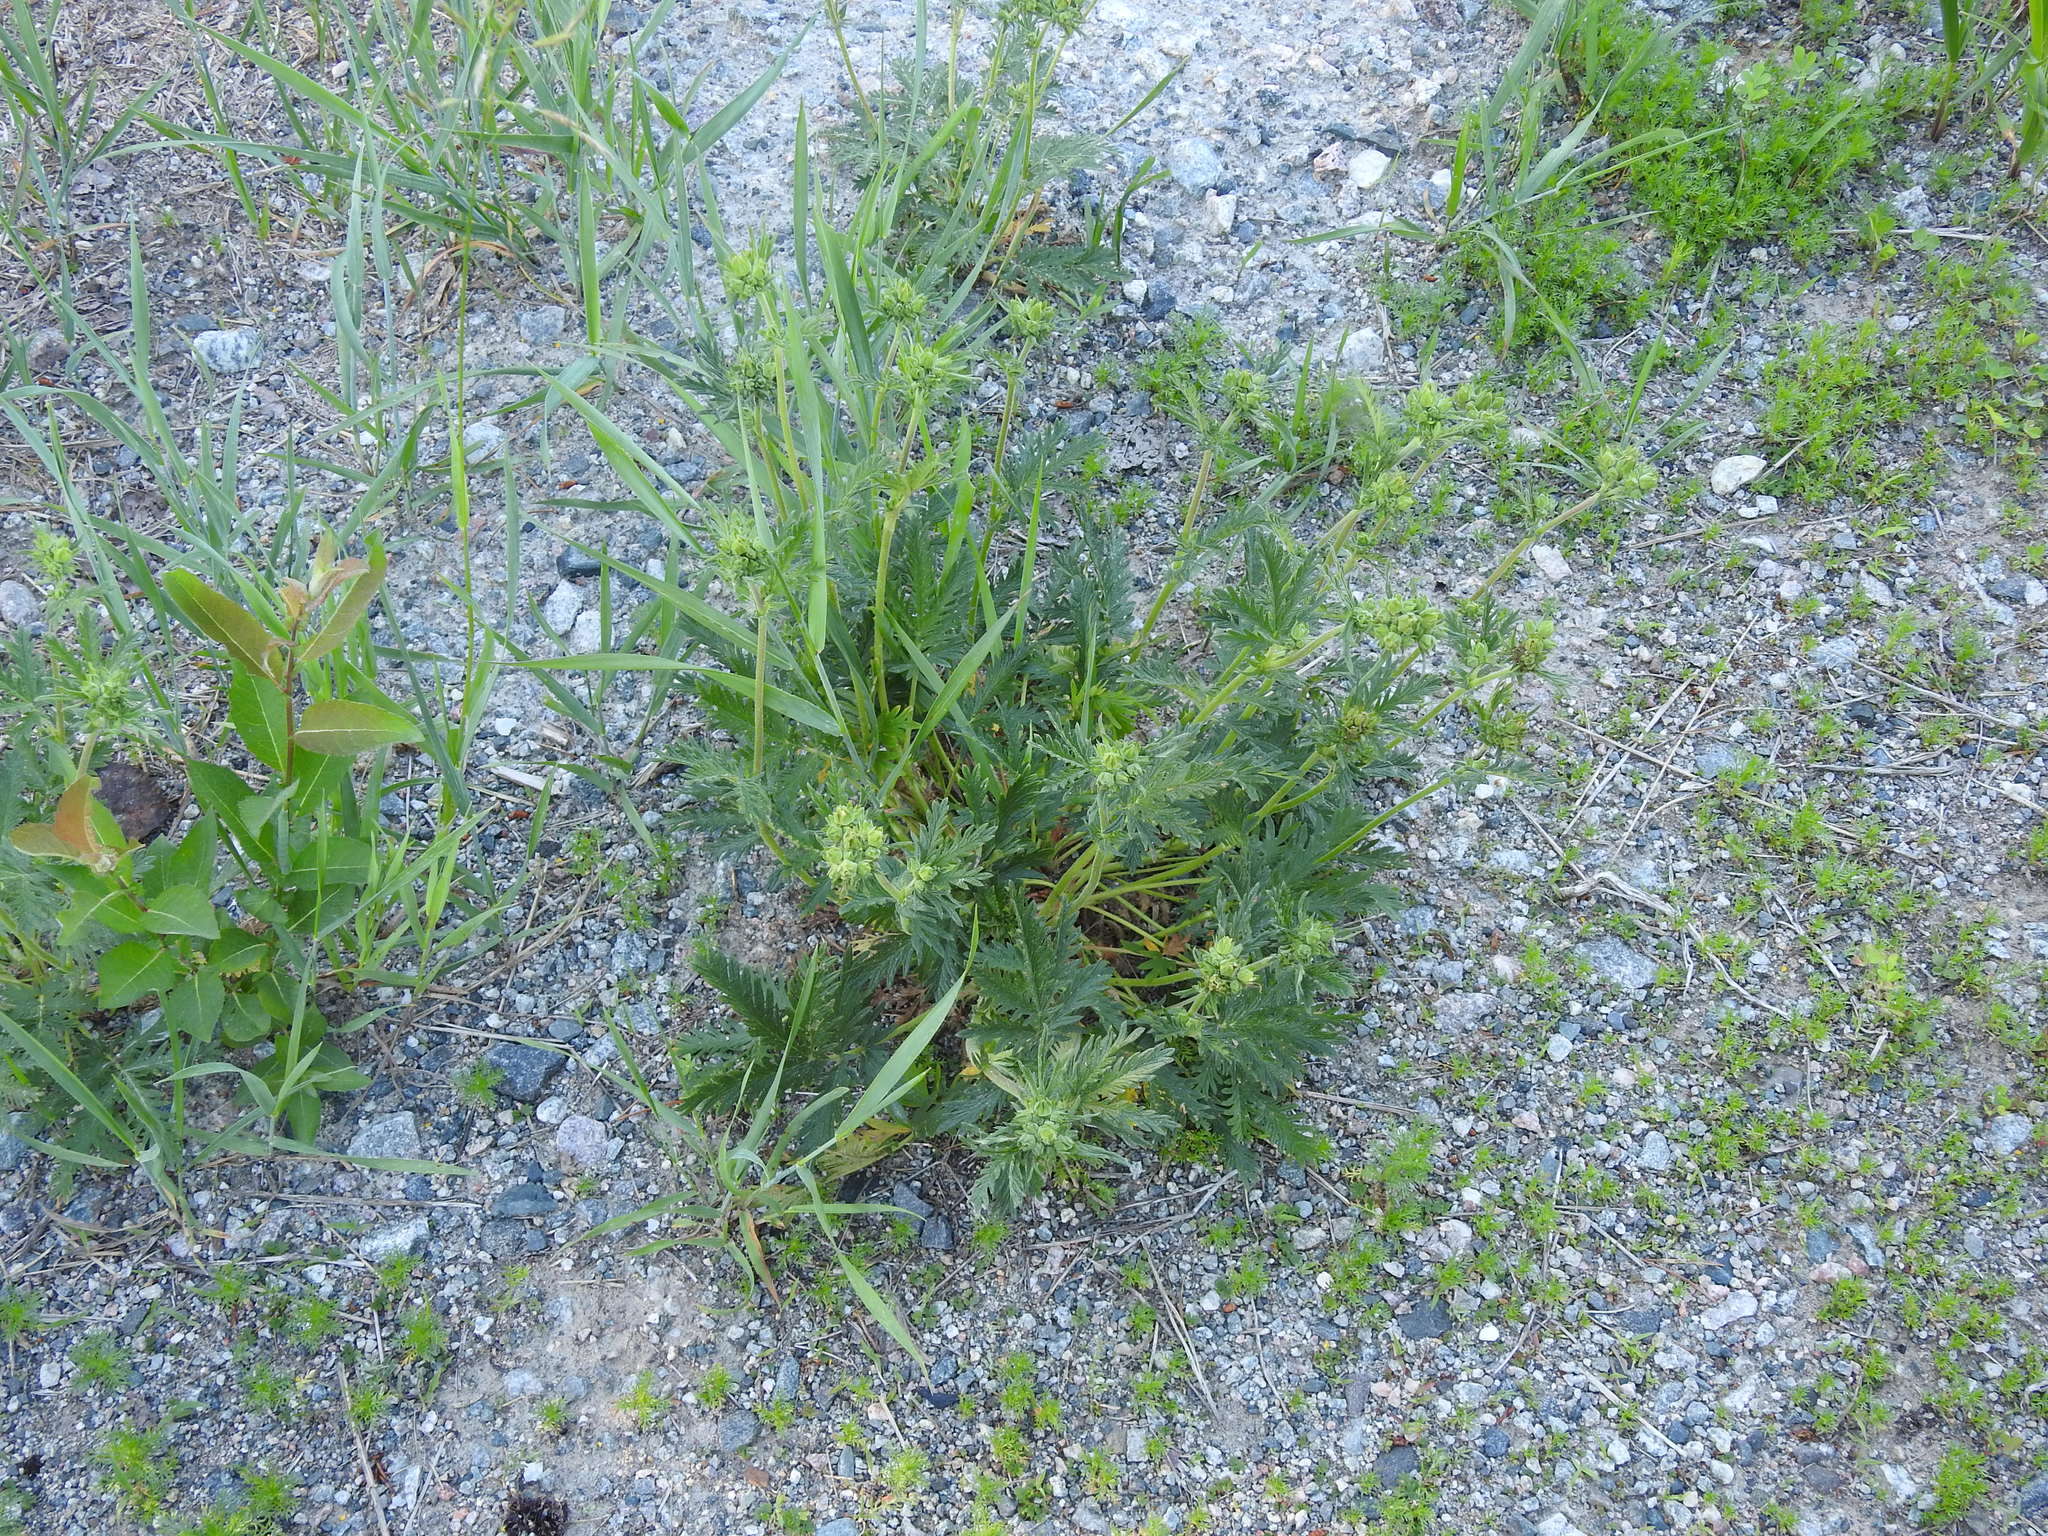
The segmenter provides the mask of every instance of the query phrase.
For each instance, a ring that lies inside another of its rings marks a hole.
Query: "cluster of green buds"
[[[772,287],[772,269],[767,252],[757,246],[734,251],[721,266],[726,294],[737,305],[749,305],[763,298]]]
[[[1361,483],[1356,498],[1356,505],[1362,515],[1377,517],[1400,515],[1414,507],[1416,496],[1412,477],[1400,469],[1387,469]]]
[[[1132,738],[1121,738],[1097,742],[1091,755],[1090,772],[1096,790],[1105,790],[1129,784],[1137,777],[1143,750],[1142,743]]]
[[[884,875],[879,877],[879,882],[890,897],[900,906],[910,903],[923,893],[939,875],[938,866],[926,861],[916,860],[904,863],[901,874],[893,877]]]
[[[1055,322],[1055,309],[1046,299],[1032,297],[1005,301],[1005,326],[1021,348],[1030,349],[1041,345],[1051,337]]]
[[[1254,964],[1246,958],[1236,940],[1223,933],[1196,952],[1194,958],[1197,991],[1205,997],[1218,997],[1243,992],[1254,984],[1257,978]]]
[[[774,398],[778,385],[778,365],[775,357],[766,344],[757,342],[738,348],[727,366],[727,384],[736,400],[743,404],[764,405]]]
[[[1554,645],[1555,623],[1547,619],[1529,619],[1520,626],[1509,648],[1509,659],[1514,670],[1520,675],[1530,676],[1540,672],[1550,655]]]
[[[1250,369],[1237,367],[1226,371],[1220,379],[1220,391],[1226,404],[1234,414],[1250,415],[1264,407],[1268,397],[1268,380]]]
[[[840,803],[828,814],[820,841],[826,873],[834,885],[843,889],[855,884],[875,871],[885,840],[883,830],[864,809],[849,803]]]
[[[884,319],[899,325],[910,325],[922,320],[926,312],[926,304],[913,283],[903,277],[894,277],[885,285],[879,297],[877,308]]]
[[[751,519],[743,516],[727,514],[716,518],[711,529],[712,567],[732,592],[744,592],[765,578],[773,565],[773,552],[762,539]]]
[[[1441,631],[1443,620],[1442,612],[1420,596],[1404,595],[1362,601],[1353,609],[1353,624],[1387,652],[1401,652],[1428,646]]]
[[[924,409],[965,385],[968,379],[968,370],[948,349],[921,341],[908,341],[898,350],[893,371],[896,382],[917,408]]]
[[[1307,916],[1298,921],[1283,945],[1281,953],[1283,960],[1290,964],[1303,965],[1327,958],[1336,943],[1336,927],[1329,919],[1318,916]]]
[[[1604,496],[1626,498],[1642,497],[1655,490],[1658,480],[1656,471],[1632,445],[1610,443],[1601,446],[1595,454],[1594,469],[1600,493]]]

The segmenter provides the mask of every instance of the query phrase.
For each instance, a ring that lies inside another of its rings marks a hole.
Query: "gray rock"
[[[1439,1025],[1468,1029],[1476,1027],[1499,1008],[1499,998],[1494,994],[1460,991],[1447,993],[1437,999],[1435,1006],[1436,1021]]]
[[[569,630],[582,610],[583,602],[582,592],[573,582],[564,579],[552,590],[541,605],[541,616],[551,629],[561,633]]]
[[[2023,1485],[2018,1492],[2018,1511],[2023,1516],[2031,1516],[2048,1511],[2048,1474],[2044,1474]]]
[[[525,1255],[528,1229],[521,1219],[503,1217],[484,1221],[479,1230],[479,1242],[485,1253],[493,1259],[506,1260]]]
[[[1993,1118],[1987,1129],[1987,1145],[1992,1152],[2000,1156],[2012,1156],[2025,1147],[2033,1135],[2034,1123],[2029,1117],[2015,1113],[2004,1113]]]
[[[25,359],[31,371],[38,373],[51,373],[63,368],[70,359],[73,349],[62,330],[55,328],[45,328],[37,331],[29,339],[25,352]]]
[[[1420,1468],[1420,1451],[1412,1445],[1395,1445],[1382,1452],[1374,1461],[1371,1470],[1381,1489],[1393,1489],[1404,1479],[1418,1473]]]
[[[793,1357],[785,1357],[777,1367],[773,1391],[774,1398],[779,1401],[794,1401],[799,1393],[801,1382],[799,1362]]]
[[[1804,1248],[1809,1260],[1815,1263],[1823,1262],[1832,1256],[1837,1247],[1837,1240],[1827,1229],[1820,1227],[1807,1228],[1804,1237]]]
[[[528,1368],[517,1368],[505,1372],[501,1382],[501,1390],[506,1397],[513,1400],[538,1397],[543,1394],[544,1386],[538,1373]]]
[[[541,1184],[524,1182],[511,1186],[500,1193],[492,1203],[492,1215],[507,1218],[528,1218],[545,1216],[557,1209],[558,1203],[554,1194]]]
[[[398,1256],[417,1254],[425,1246],[430,1234],[428,1218],[423,1213],[407,1221],[380,1228],[361,1239],[360,1250],[364,1257],[376,1264]]]
[[[567,309],[559,305],[544,305],[519,312],[516,318],[517,328],[524,339],[535,346],[551,345],[561,340],[564,333],[568,317]]]
[[[16,1172],[24,1165],[31,1149],[21,1137],[14,1133],[14,1127],[28,1129],[25,1116],[9,1115],[0,1120],[0,1172]]]
[[[1093,1536],[1100,1536],[1111,1529],[1110,1523],[1101,1510],[1093,1501],[1084,1499],[1075,1508],[1072,1515],[1073,1523],[1077,1529]]]
[[[358,1158],[418,1159],[421,1155],[422,1147],[417,1118],[412,1112],[403,1111],[380,1116],[360,1126],[349,1144],[348,1156]]]
[[[1646,1134],[1637,1154],[1637,1163],[1644,1169],[1657,1172],[1667,1171],[1673,1164],[1673,1150],[1668,1139],[1662,1132],[1653,1130]]]
[[[1377,373],[1385,367],[1387,356],[1386,338],[1376,329],[1371,327],[1361,327],[1346,333],[1338,348],[1338,365],[1344,371],[1356,373]]]
[[[1204,139],[1190,137],[1176,142],[1167,151],[1164,158],[1165,167],[1174,181],[1188,194],[1197,195],[1213,186],[1225,176],[1225,168],[1221,155],[1213,143]]]
[[[1654,962],[1617,938],[1609,935],[1575,946],[1572,953],[1604,980],[1617,987],[1631,991],[1644,990],[1654,983],[1658,968]]]
[[[15,628],[23,628],[35,623],[41,614],[41,606],[33,591],[20,581],[8,580],[0,583],[0,623]]]
[[[1848,636],[1834,636],[1823,640],[1815,645],[1809,657],[1814,664],[1828,670],[1844,670],[1856,662],[1859,651],[1859,643],[1855,638]]]
[[[1698,1315],[1699,1324],[1712,1332],[1756,1315],[1759,1309],[1758,1298],[1750,1292],[1737,1290],[1732,1292],[1720,1302]]]
[[[913,1218],[920,1221],[935,1214],[934,1208],[920,1196],[910,1184],[900,1181],[891,1186],[891,1203]]]
[[[462,445],[467,460],[477,462],[493,459],[503,452],[507,442],[506,429],[495,420],[482,419],[467,423],[462,434]]]
[[[562,1120],[555,1133],[555,1146],[558,1165],[567,1171],[596,1172],[607,1166],[613,1156],[609,1136],[604,1124],[588,1116],[572,1115]]]
[[[1403,1337],[1413,1340],[1439,1338],[1450,1332],[1454,1320],[1447,1306],[1435,1299],[1427,1299],[1397,1319],[1397,1326]]]
[[[718,1446],[722,1452],[734,1453],[753,1445],[759,1437],[760,1429],[759,1422],[754,1412],[743,1410],[726,1415],[720,1420],[717,1431]]]
[[[951,1223],[943,1216],[935,1215],[925,1219],[920,1225],[918,1237],[919,1245],[926,1250],[941,1252],[951,1252],[956,1245]]]
[[[1650,1337],[1660,1332],[1667,1316],[1663,1308],[1647,1307],[1620,1312],[1613,1316],[1612,1323],[1619,1330],[1638,1337]]]
[[[1480,1442],[1481,1453],[1490,1459],[1502,1459],[1509,1455],[1512,1448],[1511,1439],[1499,1426],[1491,1426],[1483,1432]]]
[[[536,1104],[546,1095],[550,1084],[565,1066],[565,1058],[560,1052],[516,1042],[502,1042],[486,1053],[486,1061],[501,1073],[496,1091],[519,1103]]]
[[[1573,1048],[1573,1042],[1561,1033],[1550,1035],[1546,1042],[1545,1049],[1546,1055],[1554,1062],[1561,1063],[1567,1059]]]
[[[1864,1262],[1873,1269],[1884,1269],[1886,1261],[1874,1228],[1869,1222],[1851,1222],[1844,1224],[1844,1230],[1855,1244]]]
[[[840,1516],[817,1527],[815,1536],[861,1536],[858,1525],[851,1519]]]
[[[1697,749],[1694,756],[1695,771],[1704,778],[1716,778],[1739,770],[1748,760],[1749,754],[1724,743],[1710,743]]]
[[[261,363],[264,355],[264,346],[261,334],[251,329],[203,331],[192,338],[192,350],[203,364],[216,373],[241,373],[251,371]]]

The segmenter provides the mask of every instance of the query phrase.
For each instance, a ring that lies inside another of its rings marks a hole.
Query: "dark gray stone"
[[[542,1185],[528,1182],[513,1185],[500,1193],[493,1202],[492,1211],[494,1216],[525,1218],[545,1216],[557,1209],[558,1203],[554,1194]]]
[[[2021,1516],[2031,1516],[2048,1510],[2048,1474],[2044,1474],[2023,1485],[2018,1493],[2018,1509]]]
[[[1486,1429],[1481,1437],[1480,1445],[1481,1453],[1491,1459],[1500,1459],[1506,1457],[1511,1452],[1511,1442],[1507,1433],[1497,1426],[1493,1426]]]
[[[753,1445],[759,1437],[760,1427],[756,1416],[752,1411],[743,1410],[727,1415],[719,1421],[717,1434],[720,1451],[734,1453]]]
[[[1420,1467],[1420,1453],[1413,1445],[1394,1445],[1385,1450],[1375,1459],[1371,1470],[1381,1489],[1393,1489],[1404,1479],[1417,1474]]]
[[[515,1042],[502,1042],[486,1053],[486,1061],[502,1074],[496,1088],[499,1093],[517,1102],[533,1104],[546,1095],[549,1086],[565,1065],[566,1058],[560,1052]]]
[[[1413,1340],[1439,1338],[1450,1332],[1454,1322],[1453,1316],[1443,1303],[1432,1299],[1424,1301],[1397,1319],[1397,1326],[1403,1337]]]
[[[954,1234],[950,1223],[944,1216],[935,1215],[924,1219],[919,1228],[919,1244],[924,1249],[941,1252],[951,1252],[955,1246]]]
[[[893,1185],[890,1198],[892,1203],[914,1219],[921,1221],[934,1215],[934,1208],[920,1196],[910,1184],[899,1181]]]

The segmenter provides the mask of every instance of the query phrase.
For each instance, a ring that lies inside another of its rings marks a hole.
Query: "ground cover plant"
[[[800,189],[796,272],[777,271],[760,243],[720,249],[728,316],[686,353],[638,352],[712,430],[736,466],[722,498],[667,485],[595,406],[579,405],[642,508],[699,561],[701,585],[650,584],[669,635],[656,658],[621,652],[543,664],[563,670],[654,668],[693,693],[731,740],[678,753],[692,821],[738,851],[759,847],[853,931],[838,955],[791,980],[704,962],[736,1013],[736,1027],[680,1041],[686,1102],[729,1111],[768,1091],[860,1093],[930,994],[963,988],[965,1003],[892,1123],[868,1129],[867,1159],[904,1135],[953,1133],[985,1158],[975,1198],[998,1211],[1184,1127],[1243,1170],[1266,1143],[1306,1156],[1312,1143],[1286,1104],[1304,1062],[1338,1037],[1336,943],[1390,901],[1381,831],[1408,805],[1505,764],[1516,742],[1516,686],[1541,673],[1545,635],[1482,597],[1447,609],[1380,585],[1362,529],[1370,503],[1305,536],[1291,527],[1277,492],[1296,478],[1290,466],[1261,494],[1240,462],[1214,502],[1198,476],[1171,565],[1141,604],[1122,534],[1091,505],[1090,442],[1052,431],[1019,432],[1010,408],[984,427],[954,405],[976,371],[1017,379],[1063,317],[1040,284],[1091,307],[1100,289],[1074,278],[1094,245],[1042,254],[1023,238],[1042,174],[1065,165],[1066,145],[1041,163],[1028,148],[1030,94],[1013,119],[972,129],[1017,164],[966,197],[949,169],[943,206],[977,211],[970,239],[932,242],[908,269],[887,242],[845,238],[815,188]],[[896,149],[919,163],[997,163],[994,147],[959,151],[949,124]],[[1439,721],[1460,720],[1463,740],[1450,760],[1424,765],[1417,739]],[[1252,374],[1226,382],[1233,413],[1260,419]],[[1316,378],[1313,407],[1339,412],[1345,388]],[[1038,19],[1024,52],[1036,58],[1064,28]],[[869,173],[855,217],[869,215],[881,178]],[[1073,528],[1055,547],[1045,536],[1057,508]],[[885,104],[871,126],[886,142],[898,131]]]

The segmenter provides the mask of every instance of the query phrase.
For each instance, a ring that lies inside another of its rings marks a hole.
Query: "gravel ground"
[[[648,867],[598,795],[567,785],[529,868],[521,781],[595,749],[552,726],[530,678],[502,677],[479,779],[499,793],[477,853],[502,878],[530,874],[534,934],[397,1012],[352,1048],[377,1080],[331,1116],[334,1149],[465,1165],[469,1180],[281,1163],[206,1170],[181,1233],[137,1184],[53,1171],[0,1135],[0,1264],[42,1315],[0,1357],[0,1440],[33,1533],[147,1529],[101,1455],[114,1432],[161,1426],[171,1530],[266,1465],[295,1490],[295,1530],[388,1534],[500,1530],[514,1494],[588,1532],[1279,1531],[1626,1533],[1704,1528],[1846,1536],[1947,1524],[1962,1448],[1983,1488],[1958,1530],[2048,1530],[2048,1364],[2038,1278],[2048,1240],[2038,1082],[2048,887],[2022,856],[2048,793],[2032,752],[1993,749],[2044,719],[2039,492],[1961,448],[1929,491],[1877,515],[1756,494],[1730,462],[1757,453],[1760,372],[1819,320],[1920,312],[1910,276],[1850,270],[1805,286],[1785,251],[1737,252],[1732,364],[1707,382],[1651,383],[1642,416],[1700,423],[1639,510],[1535,548],[1506,596],[1557,621],[1556,685],[1532,722],[1536,779],[1424,802],[1400,822],[1410,906],[1356,936],[1357,1029],[1307,1086],[1332,1157],[1248,1182],[1181,1161],[1143,1163],[1106,1212],[1044,1199],[1003,1228],[974,1226],[963,1161],[922,1153],[887,1166],[873,1189],[911,1214],[873,1229],[876,1279],[901,1300],[929,1364],[908,1360],[828,1274],[793,1267],[777,1307],[706,1252],[629,1257],[624,1236],[574,1243],[590,1226],[677,1187],[665,1147],[602,1075],[617,1051],[703,1009],[684,961],[704,933],[762,959],[797,947],[797,918],[754,869],[690,855]],[[1169,176],[1134,202],[1128,285],[1029,407],[1104,431],[1116,469],[1162,490],[1132,537],[1165,551],[1190,445],[1115,368],[1144,358],[1182,312],[1209,310],[1248,348],[1313,341],[1395,398],[1424,375],[1374,279],[1436,270],[1420,246],[1288,241],[1382,211],[1425,211],[1449,151],[1430,140],[1500,76],[1522,22],[1468,3],[1242,8],[1106,0],[1069,57],[1062,115],[1103,128],[1174,66],[1178,80],[1114,145],[1126,171],[1151,155]],[[215,420],[238,399],[257,449],[330,419],[301,379],[334,363],[319,240],[253,242],[209,166],[166,151],[124,163],[81,193],[98,222],[138,221],[161,336],[153,374],[179,422]],[[714,161],[729,224],[778,215],[798,101],[830,112],[840,67],[807,7],[738,0],[617,36],[652,72],[710,70],[705,99],[721,99],[794,42],[787,74]],[[598,596],[564,539],[657,556],[630,520],[534,501],[521,549],[522,643],[590,649]],[[1471,590],[1515,537],[1490,468],[1454,457],[1436,518],[1389,579],[1446,595]],[[393,510],[394,586],[413,643],[455,647],[461,553],[438,505]],[[463,344],[472,371],[567,351],[553,297],[504,282],[474,299]],[[586,439],[518,410],[482,438],[536,485],[599,502],[615,489]],[[1988,165],[1931,193],[1931,154],[1916,139],[1890,169],[1893,201],[1960,228],[1997,176]],[[1705,305],[1586,346],[1601,377],[1626,382],[1652,330],[1683,341],[1708,322]],[[1967,623],[1990,655],[1970,697],[1910,677]],[[718,469],[709,435],[646,409],[638,427],[683,479]],[[1447,388],[1495,365],[1479,320],[1453,328],[1426,367]],[[906,35],[907,6],[849,7],[862,74]],[[164,515],[138,473],[106,454],[96,494],[141,527]],[[125,238],[87,252],[86,291],[110,306],[125,276]],[[393,1400],[358,1432],[342,1409],[353,1383],[383,1365]],[[2047,242],[2028,224],[2014,255],[2040,325]],[[1818,874],[1797,826],[1805,807],[1851,850]],[[502,566],[503,512],[482,503],[471,553],[483,571]],[[1554,425],[1569,391],[1514,388],[1517,423]],[[1858,51],[1939,46],[1894,21]],[[192,366],[223,329],[263,350]],[[423,317],[416,352],[432,368],[451,336]],[[284,483],[255,469],[242,495],[282,506]],[[97,34],[111,68],[151,46]],[[229,79],[234,110],[261,111],[254,81]],[[430,1303],[446,1343],[407,1327]],[[629,687],[606,718],[638,720]]]

